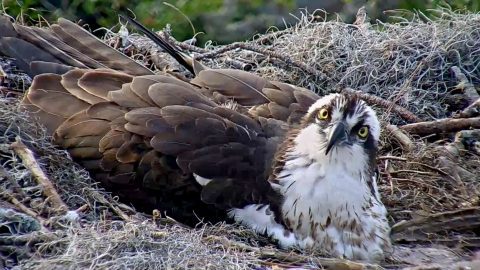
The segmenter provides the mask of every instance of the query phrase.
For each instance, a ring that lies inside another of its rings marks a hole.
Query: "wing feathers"
[[[143,66],[135,62],[135,61],[110,47],[91,34],[87,31],[76,24],[63,18],[59,18],[58,23],[61,28],[62,28],[63,32],[56,32],[59,36],[67,38],[71,43],[66,44],[74,44],[77,50],[101,63],[105,63],[105,65],[113,69],[123,71],[126,73],[133,75],[140,75],[153,74],[150,70]]]
[[[89,104],[70,95],[64,88],[60,82],[61,80],[61,76],[54,74],[41,74],[43,75],[36,76],[33,81],[27,96],[31,103],[47,113],[67,118],[79,111],[87,108]]]
[[[74,69],[62,75],[61,83],[65,88],[68,92],[77,98],[82,100],[90,104],[93,104],[106,101],[106,99],[100,97],[95,95],[93,95],[86,91],[78,85],[79,79],[89,71],[85,69]]]
[[[108,100],[109,100],[123,107],[128,108],[140,108],[145,107],[150,105],[150,104],[146,102],[134,93],[131,88],[131,84],[129,83],[125,83],[121,86],[121,90],[109,91],[107,95]]]
[[[304,89],[266,79],[244,71],[224,69],[214,70],[205,68],[184,54],[179,54],[176,48],[166,46],[169,53],[176,53],[198,76],[189,82],[167,74],[153,75],[151,71],[106,45],[79,26],[60,18],[58,24],[47,29],[31,28],[20,26],[13,30],[0,20],[0,29],[6,29],[7,37],[3,35],[0,41],[0,49],[18,57],[23,66],[34,72],[50,71],[62,75],[44,74],[36,77],[29,92],[22,103],[24,108],[37,115],[53,134],[55,143],[68,150],[73,157],[90,170],[94,177],[127,197],[132,196],[149,205],[179,209],[184,205],[177,200],[189,201],[189,210],[194,209],[199,202],[198,196],[201,190],[203,200],[222,208],[241,207],[248,203],[268,202],[268,197],[274,192],[266,180],[274,151],[288,128],[294,125],[318,96]],[[195,182],[192,173],[213,180],[203,188]]]
[[[216,105],[207,99],[198,92],[191,87],[184,87],[180,85],[169,83],[157,83],[149,87],[148,94],[149,96],[158,107],[162,108],[166,106],[177,105],[184,105],[189,102],[193,102],[207,104],[212,106]]]
[[[256,104],[268,102],[268,98],[261,90],[267,85],[268,81],[265,79],[256,75],[241,70],[219,69],[208,69],[206,70],[202,70],[191,82],[199,86],[207,88],[213,92],[218,92],[231,98],[240,104],[246,106],[256,105]]]
[[[32,44],[31,43],[16,37],[0,37],[0,51],[4,54],[16,59],[16,62],[18,66],[32,76],[37,75],[32,73],[30,69],[30,63],[34,61],[42,61],[56,63],[61,64],[61,62],[56,58],[49,53]]]
[[[78,81],[78,86],[82,88],[86,91],[92,95],[99,97],[103,99],[108,100],[108,92],[117,90],[121,89],[123,84],[131,82],[132,76],[122,73],[117,72],[110,70],[94,70],[85,73]]]

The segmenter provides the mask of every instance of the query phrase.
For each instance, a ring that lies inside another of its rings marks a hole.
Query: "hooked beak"
[[[330,133],[329,134],[328,142],[326,150],[326,155],[329,155],[328,154],[333,147],[334,146],[339,144],[348,140],[348,134],[345,123],[343,122],[339,122],[333,126]]]

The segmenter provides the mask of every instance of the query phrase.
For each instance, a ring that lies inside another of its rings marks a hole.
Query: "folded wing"
[[[0,36],[0,52],[16,58],[20,66],[35,76],[32,85],[22,101],[23,108],[45,125],[59,146],[68,150],[71,156],[107,188],[143,209],[160,208],[174,217],[195,220],[195,215],[206,217],[218,216],[218,210],[254,203],[267,203],[279,199],[266,180],[271,172],[271,163],[278,144],[292,125],[296,125],[307,109],[318,97],[308,90],[283,83],[271,81],[244,71],[226,69],[216,70],[191,67],[198,73],[192,81],[185,81],[167,74],[155,74],[126,56],[109,47],[80,27],[63,19],[46,29],[19,26],[0,16],[0,29],[6,29]],[[194,175],[210,179],[204,188],[195,181]],[[187,63],[196,64],[191,58]]]

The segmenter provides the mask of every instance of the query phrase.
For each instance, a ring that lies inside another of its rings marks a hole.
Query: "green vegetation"
[[[364,4],[374,12],[368,14],[374,18],[385,18],[380,10],[395,9],[419,10],[428,14],[427,10],[446,3],[454,9],[467,9],[473,11],[480,11],[480,0],[406,0],[392,1],[372,0],[364,1],[354,0],[332,1],[326,0],[321,2],[300,0],[272,0],[268,1],[258,0],[156,0],[43,0],[2,0],[2,7],[4,11],[13,16],[19,16],[28,21],[38,21],[42,16],[50,22],[61,16],[74,20],[81,20],[93,29],[100,27],[112,27],[118,23],[117,13],[122,12],[129,13],[133,12],[140,21],[148,27],[156,29],[163,29],[168,23],[171,27],[172,33],[178,40],[188,39],[197,34],[197,38],[201,44],[211,39],[221,43],[228,43],[233,41],[246,39],[257,33],[263,33],[270,26],[284,27],[284,17],[287,23],[292,23],[295,19],[288,14],[293,12],[307,3],[311,12],[316,8],[326,8],[327,12],[340,14],[347,21],[354,15],[353,10]]]

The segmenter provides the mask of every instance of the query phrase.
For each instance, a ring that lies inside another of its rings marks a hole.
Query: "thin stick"
[[[10,185],[11,185],[14,192],[23,197],[27,197],[27,195],[20,186],[17,182],[12,176],[4,167],[0,167],[0,177],[3,177],[9,181]]]
[[[125,221],[130,221],[130,217],[118,207],[114,205],[109,201],[101,194],[95,190],[92,189],[88,189],[89,192],[92,197],[96,200],[105,205],[106,205],[115,213],[122,219]]]
[[[206,240],[215,241],[222,243],[222,245],[229,247],[237,248],[244,251],[253,252],[263,258],[277,259],[283,262],[299,263],[304,262],[315,261],[319,266],[324,267],[330,269],[343,269],[347,270],[360,269],[382,269],[380,266],[355,262],[343,259],[333,258],[327,258],[317,257],[299,254],[292,252],[288,252],[280,251],[276,249],[264,248],[253,247],[246,244],[230,240],[224,237],[220,237],[211,235],[205,238]]]
[[[170,42],[176,46],[184,50],[201,54],[204,54],[209,52],[209,50],[204,49],[187,43],[185,42],[180,42],[171,37],[166,31],[162,32],[163,36]],[[253,65],[254,64],[244,63],[235,59],[231,59],[227,58],[224,62],[232,66],[233,68],[248,71],[252,69]],[[196,54],[195,59],[199,60],[198,59],[199,55],[198,57]],[[134,46],[141,47],[137,45],[136,45]],[[156,64],[158,66],[162,66],[157,64]]]
[[[354,95],[357,95],[366,102],[371,105],[377,105],[386,109],[392,108],[390,109],[396,113],[405,120],[409,122],[414,122],[412,123],[423,121],[421,119],[411,112],[404,108],[391,102],[379,97],[368,94],[361,91],[357,91],[353,89],[349,88],[345,88],[341,91]]]
[[[7,191],[0,192],[0,196],[4,197],[5,199],[11,203],[21,211],[35,219],[37,219],[40,224],[42,228],[42,231],[48,231],[44,226],[45,223],[46,225],[46,220],[37,213],[25,205],[17,199],[11,194]]]
[[[393,125],[386,125],[386,129],[389,133],[402,147],[406,152],[410,151],[414,148],[414,144],[413,142],[408,135],[404,133],[404,131],[399,129],[397,126]]]
[[[283,35],[293,32],[292,31],[291,27],[286,29],[277,31],[266,34],[262,36],[260,36],[256,39],[255,39],[252,41],[260,45],[264,45],[272,39],[276,39]]]
[[[22,235],[8,235],[0,236],[0,244],[5,245],[18,245],[23,244],[21,245],[43,242],[50,242],[55,240],[59,238],[59,237],[60,236],[55,233],[47,232],[48,233],[35,231],[30,233]]]
[[[11,148],[20,156],[25,167],[30,170],[36,181],[43,189],[43,193],[47,196],[51,203],[55,211],[59,213],[64,213],[68,211],[68,207],[62,200],[60,196],[57,192],[54,186],[43,171],[36,160],[31,150],[27,148],[25,144],[21,140],[17,135],[15,142],[11,144]]]
[[[376,158],[378,159],[376,160],[392,160],[403,161],[407,161],[407,159],[402,157],[392,156],[380,156]]]
[[[463,130],[467,130],[471,128],[480,128],[480,117],[475,117],[473,118],[459,118],[461,119],[448,118],[439,120],[422,122],[404,125],[399,127],[400,129],[405,131],[411,134],[424,135],[434,134],[439,133],[446,133],[455,132]]]
[[[75,212],[80,213],[84,212],[89,209],[89,205],[87,204],[85,204],[75,210]]]
[[[480,115],[480,98],[478,99],[453,117],[457,118],[466,118],[475,117]]]
[[[320,71],[309,66],[304,63],[292,60],[289,56],[263,48],[257,45],[240,42],[237,42],[230,44],[218,49],[200,55],[195,59],[200,60],[204,58],[214,58],[223,53],[234,50],[238,48],[255,52],[268,56],[279,59],[286,63],[286,64],[290,64],[312,75],[319,77],[319,79],[326,79],[326,76]]]
[[[480,96],[477,92],[474,86],[467,78],[462,72],[459,67],[455,66],[452,66],[451,69],[458,81],[459,81],[458,88],[462,88],[466,97],[469,99],[470,104],[473,103],[480,98]]]
[[[432,175],[432,173],[428,172],[413,170],[408,170],[404,169],[406,170],[399,170],[388,172],[392,174],[408,173],[412,173],[422,175]]]

